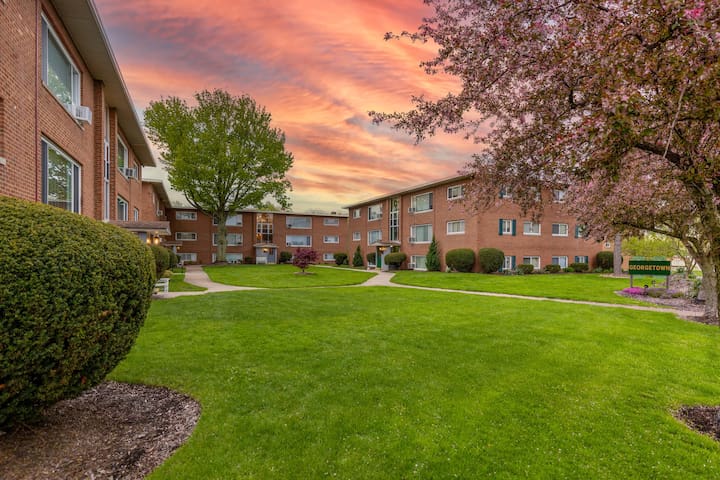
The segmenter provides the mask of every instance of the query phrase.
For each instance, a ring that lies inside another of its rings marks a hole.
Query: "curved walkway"
[[[384,271],[375,271],[376,275],[361,284],[349,286],[353,287],[370,287],[379,286],[399,288],[406,288],[431,291],[459,293],[470,295],[507,298],[535,301],[546,301],[560,303],[586,305],[609,308],[618,308],[665,313],[673,313],[684,319],[689,319],[704,316],[703,312],[646,306],[617,304],[599,302],[542,297],[475,291],[447,289],[398,284],[391,281],[395,273]],[[207,288],[205,291],[185,292],[172,292],[156,294],[155,298],[172,298],[180,296],[195,295],[217,292],[248,290],[259,290],[263,288],[234,286],[217,283],[211,280],[201,266],[193,265],[186,268],[185,282]],[[337,287],[315,287],[319,288],[339,288]]]

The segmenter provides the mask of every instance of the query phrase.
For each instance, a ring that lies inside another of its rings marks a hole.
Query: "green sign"
[[[670,276],[671,272],[671,262],[666,260],[631,260],[629,262],[629,271],[630,275],[662,276]]]

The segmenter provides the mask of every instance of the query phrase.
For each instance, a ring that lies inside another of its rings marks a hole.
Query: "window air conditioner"
[[[409,263],[408,266],[409,269],[415,269],[416,265],[415,263]]]
[[[409,240],[407,240],[411,243],[413,243],[417,240],[416,239],[415,237],[409,237]]]
[[[416,209],[414,207],[410,207],[409,209],[408,207],[408,213],[415,213]]]
[[[123,174],[128,178],[138,179],[137,178],[137,169],[135,168],[124,168],[123,170]]]
[[[92,111],[89,107],[81,105],[73,105],[73,115],[76,120],[85,122],[90,123],[92,122]]]

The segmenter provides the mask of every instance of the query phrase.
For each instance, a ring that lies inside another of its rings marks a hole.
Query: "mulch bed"
[[[200,415],[200,405],[191,398],[165,388],[126,384],[109,381],[89,390],[77,398],[60,402],[47,410],[39,424],[19,427],[12,431],[0,434],[0,477],[4,480],[39,479],[141,479],[166,460],[190,435]]]
[[[674,413],[675,417],[689,426],[691,429],[709,436],[715,440],[720,442],[720,406],[683,406]]]

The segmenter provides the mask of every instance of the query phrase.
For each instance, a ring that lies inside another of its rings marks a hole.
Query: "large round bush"
[[[395,253],[390,253],[385,256],[384,260],[386,264],[391,266],[398,267],[407,259],[407,254],[400,252],[393,252]]]
[[[498,272],[503,267],[505,259],[504,252],[496,248],[481,248],[478,253],[478,263],[480,272],[485,273],[491,273]]]
[[[172,261],[171,256],[172,252],[166,248],[158,245],[151,245],[150,248],[152,252],[154,257],[155,269],[156,277],[162,276],[164,272],[170,268]]]
[[[471,272],[475,262],[475,255],[473,249],[462,248],[447,251],[445,259],[447,267],[459,272]]]
[[[0,228],[3,238],[0,244],[0,430],[18,422],[33,420],[42,408],[62,399],[72,397],[102,381],[128,352],[133,344],[149,308],[154,281],[154,260],[150,250],[137,237],[120,228],[52,207],[0,196]]]
[[[602,251],[597,253],[596,259],[596,263],[598,268],[607,269],[613,269],[614,259],[614,253],[610,251]]]

